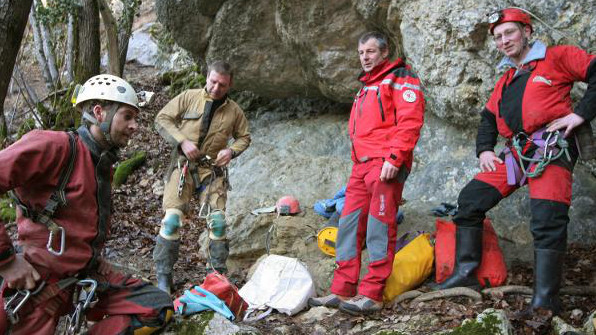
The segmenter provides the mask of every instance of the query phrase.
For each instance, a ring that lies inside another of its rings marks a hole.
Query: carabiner
[[[17,290],[15,294],[11,297],[8,300],[4,305],[4,308],[7,314],[7,318],[13,325],[19,322],[19,318],[17,314],[24,304],[28,301],[30,297],[39,293],[45,286],[45,281],[42,281],[36,289],[32,292],[29,290]],[[23,298],[18,302],[14,308],[11,308],[11,304],[20,296]]]
[[[79,294],[79,302],[83,304],[83,310],[85,310],[94,302],[93,300],[95,297],[95,292],[98,285],[96,280],[90,279],[84,279],[77,282],[77,286],[81,286],[81,290]],[[87,286],[91,286],[88,292],[86,291],[84,295],[83,292]]]
[[[66,321],[65,333],[68,335],[72,335],[76,334],[80,330],[81,322],[81,318],[80,318],[82,310],[82,306],[78,303],[75,309],[75,310],[72,314],[67,316]]]
[[[188,171],[189,166],[189,162],[187,160],[186,163],[185,163],[180,171],[180,174],[178,182],[177,192],[178,197],[181,197],[186,181],[186,175]]]
[[[202,203],[199,210],[198,217],[201,219],[207,219],[209,216],[211,212],[211,208],[210,204],[206,203],[208,202],[206,201]],[[204,215],[203,216],[203,211],[205,207],[207,209],[207,213]]]
[[[83,321],[82,316],[87,309],[98,300],[94,299],[97,286],[97,281],[92,279],[82,279],[84,280],[79,280],[76,284],[81,287],[79,291],[76,300],[76,305],[75,309],[73,313],[67,316],[65,333],[69,335],[73,335],[78,333],[81,327],[82,321]],[[89,287],[89,291],[85,290]]]
[[[19,318],[17,314],[24,304],[29,298],[31,296],[31,292],[28,290],[18,290],[5,304],[4,306],[9,322],[14,325],[19,322]],[[18,302],[14,308],[10,308],[11,304],[21,295],[24,297]]]
[[[60,256],[64,253],[65,247],[65,230],[63,227],[57,226],[53,229],[50,229],[50,231],[47,246],[47,251],[56,256]],[[54,237],[54,235],[56,231],[60,231],[60,250],[58,251],[54,250],[52,246]]]

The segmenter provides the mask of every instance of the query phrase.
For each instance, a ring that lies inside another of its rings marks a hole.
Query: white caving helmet
[[[76,88],[72,100],[74,106],[77,107],[83,102],[93,100],[100,100],[109,101],[126,104],[138,110],[139,110],[139,101],[136,92],[130,84],[121,78],[113,75],[105,74],[94,76],[87,80],[83,85]],[[99,126],[109,144],[113,145],[110,135],[110,130],[112,121],[118,109],[117,105],[107,110],[106,121],[99,123],[92,113],[85,111],[83,113],[83,119]]]

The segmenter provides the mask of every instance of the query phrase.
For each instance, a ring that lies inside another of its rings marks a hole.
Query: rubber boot
[[[467,287],[479,290],[480,284],[476,276],[476,270],[479,266],[482,258],[482,247],[483,227],[468,227],[456,226],[456,246],[455,265],[452,275],[443,282],[437,285],[433,286],[434,291],[456,287]]]
[[[211,265],[206,268],[208,273],[214,270],[222,274],[227,273],[226,261],[229,255],[229,240],[209,240],[209,264]]]
[[[157,279],[158,283],[158,288],[171,295],[173,284],[173,267],[178,259],[180,240],[168,240],[159,235],[156,237],[156,245],[153,252],[153,256],[156,266]]]
[[[565,252],[549,249],[535,249],[534,270],[534,281],[533,296],[531,306],[532,310],[540,309],[552,311],[553,315],[558,315],[562,308],[559,296],[559,292],[561,284]]]

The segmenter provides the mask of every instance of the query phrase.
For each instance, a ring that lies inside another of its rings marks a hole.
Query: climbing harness
[[[59,207],[67,204],[65,189],[74,168],[74,164],[77,153],[75,132],[68,132],[70,148],[70,152],[66,168],[62,170],[58,183],[57,189],[52,193],[47,201],[43,210],[39,212],[31,209],[23,203],[14,190],[8,192],[9,196],[15,201],[16,205],[20,209],[23,216],[28,218],[35,222],[45,225],[49,231],[48,241],[46,247],[49,252],[56,256],[60,256],[65,252],[66,238],[66,232],[64,228],[56,223],[52,218]],[[60,248],[57,251],[53,246],[58,235]]]
[[[19,318],[18,314],[19,311],[31,297],[37,295],[45,286],[45,281],[42,281],[34,291],[26,290],[17,290],[15,294],[5,300],[4,308],[9,322],[13,325],[19,322]]]
[[[555,161],[564,155],[571,162],[571,157],[569,151],[569,144],[558,130],[554,132],[547,132],[545,139],[544,136],[545,130],[544,128],[529,135],[523,132],[519,133],[512,138],[511,145],[515,151],[518,157],[518,162],[515,162],[509,145],[504,149],[505,157],[505,163],[507,168],[508,184],[513,186],[518,182],[520,186],[525,184],[526,178],[536,178],[540,176],[551,162]],[[531,157],[523,155],[523,147],[527,141],[532,142],[537,148]],[[526,169],[525,163],[529,163]]]
[[[229,182],[229,175],[227,167],[219,167],[215,165],[215,161],[213,159],[206,155],[198,162],[198,166],[204,168],[208,168],[211,170],[208,181],[206,187],[202,184],[197,183],[197,192],[206,192],[204,201],[201,203],[198,215],[199,219],[207,219],[211,213],[212,209],[209,199],[212,191],[212,185],[218,176],[218,174],[223,177],[227,190],[231,190]]]
[[[80,287],[78,293],[74,295],[75,309],[73,313],[67,316],[66,321],[65,334],[70,335],[78,334],[84,320],[84,314],[86,310],[95,306],[98,300],[95,294],[98,285],[96,280],[90,279],[84,279],[78,281],[76,285]]]

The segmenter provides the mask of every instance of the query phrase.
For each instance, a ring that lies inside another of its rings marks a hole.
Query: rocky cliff
[[[426,213],[442,201],[455,202],[459,191],[478,170],[474,152],[474,139],[478,116],[499,74],[495,69],[499,56],[488,34],[487,14],[499,8],[515,5],[527,8],[544,22],[535,21],[535,37],[549,44],[575,43],[589,50],[596,45],[596,4],[593,0],[552,0],[522,1],[420,0],[344,0],[326,1],[304,0],[209,0],[157,0],[156,5],[159,19],[173,35],[177,43],[189,51],[202,65],[218,58],[228,60],[236,66],[235,89],[253,91],[261,96],[279,100],[249,113],[255,141],[250,149],[235,161],[232,167],[232,182],[235,187],[230,196],[229,212],[233,218],[235,229],[232,254],[239,258],[252,257],[263,250],[262,237],[273,220],[257,219],[246,214],[251,207],[269,204],[285,193],[293,193],[308,207],[317,199],[330,197],[346,180],[350,170],[349,149],[345,128],[351,100],[359,85],[355,79],[360,70],[356,52],[358,36],[365,31],[378,30],[390,36],[392,55],[406,58],[422,79],[428,104],[426,122],[416,153],[415,165],[405,189],[407,223],[402,229],[431,229],[435,220]],[[527,191],[523,190],[501,203],[490,214],[509,256],[531,258],[531,236],[527,227],[530,217]],[[575,170],[574,199],[571,212],[570,240],[583,243],[596,243],[596,206],[596,179],[585,166],[580,164]]]

